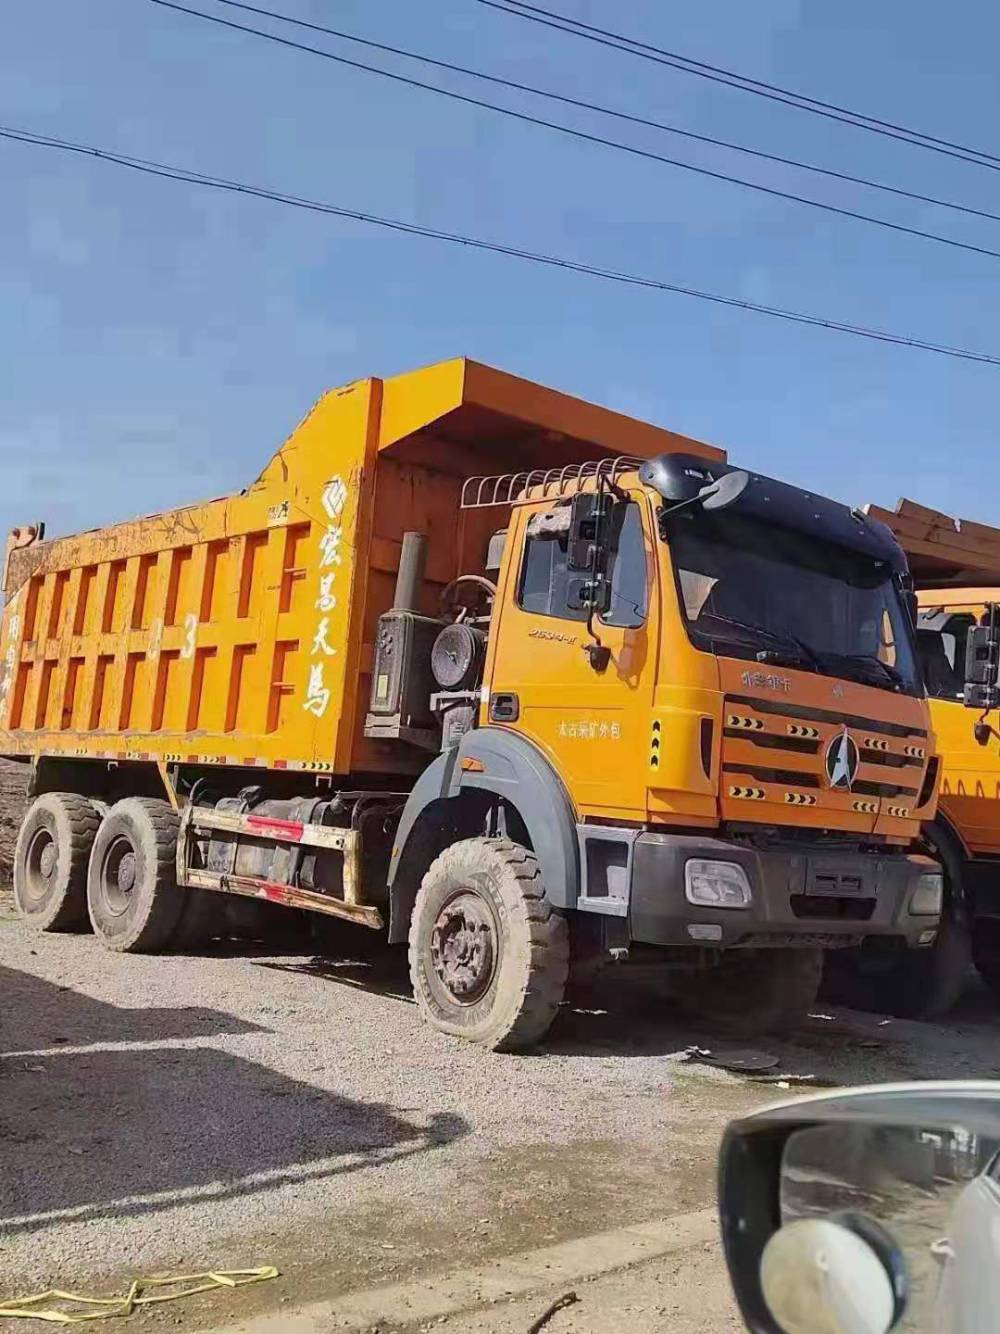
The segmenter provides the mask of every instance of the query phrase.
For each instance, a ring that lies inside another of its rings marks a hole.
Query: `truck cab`
[[[511,792],[518,840],[531,844],[557,906],[571,911],[572,934],[607,959],[657,951],[690,1008],[743,1032],[794,1027],[817,996],[823,953],[877,939],[889,951],[921,950],[935,939],[942,880],[936,863],[911,849],[921,821],[935,810],[937,766],[906,592],[905,559],[888,530],[846,507],[756,474],[681,453],[642,461],[624,458],[577,468],[469,479],[463,498],[472,508],[507,508],[503,556],[489,624],[477,726],[462,736],[456,752],[464,786]],[[564,899],[565,868],[574,853],[578,870]]]

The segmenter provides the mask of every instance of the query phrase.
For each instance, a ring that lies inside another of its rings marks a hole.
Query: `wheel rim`
[[[24,867],[24,888],[25,896],[32,904],[39,904],[50,894],[54,886],[58,861],[57,849],[53,833],[48,829],[43,827],[37,829],[31,837],[26,853]]]
[[[120,916],[127,912],[131,904],[136,880],[136,862],[135,851],[129,839],[122,834],[113,839],[104,852],[100,869],[100,882],[103,899],[110,913],[115,916]]]
[[[474,890],[462,890],[442,906],[432,929],[430,947],[432,966],[439,982],[453,1003],[466,1006],[473,1005],[487,993],[496,975],[498,960],[498,935],[495,916],[487,900]]]

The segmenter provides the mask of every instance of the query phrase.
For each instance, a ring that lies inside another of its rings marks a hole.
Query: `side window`
[[[610,572],[611,586],[611,604],[608,613],[600,619],[606,624],[634,629],[642,625],[646,617],[648,602],[646,553],[640,507],[632,501],[627,507],[618,549]]]
[[[526,611],[576,621],[586,621],[586,611],[580,609],[572,610],[567,606],[566,592],[567,580],[567,530],[554,531],[534,521],[542,516],[535,516],[530,523],[522,562],[518,598],[519,605]]]
[[[554,511],[554,516],[535,515],[529,524],[521,570],[518,598],[519,605],[527,611],[574,621],[586,621],[586,610],[569,608],[567,604],[567,532],[553,520],[567,511]],[[602,619],[605,624],[635,629],[645,621],[648,601],[646,555],[640,507],[631,501],[627,507],[617,552],[610,571],[611,607]]]
[[[965,612],[949,615],[940,612],[923,615],[919,618],[917,634],[919,652],[928,695],[936,698],[957,700],[963,697],[966,640],[969,630],[976,623],[974,616]]]

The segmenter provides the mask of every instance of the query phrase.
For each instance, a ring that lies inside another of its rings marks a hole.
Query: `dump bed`
[[[49,542],[22,528],[11,534],[4,573],[5,608],[0,643],[0,753],[271,767],[341,773],[417,769],[425,760],[400,758],[404,748],[363,737],[377,618],[390,605],[403,532],[414,528],[430,535],[424,610],[434,613],[439,590],[459,572],[482,571],[490,532],[504,523],[504,510],[460,510],[459,494],[467,476],[499,470],[556,466],[617,455],[648,457],[677,450],[723,460],[723,451],[461,358],[386,380],[365,379],[324,394],[245,492]]]
[[[866,507],[868,514],[889,526],[906,553],[915,588],[919,590],[951,586],[1000,585],[1000,529],[979,523],[954,518],[906,499],[900,499],[894,512],[875,506]]]

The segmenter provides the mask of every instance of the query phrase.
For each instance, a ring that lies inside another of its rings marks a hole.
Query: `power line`
[[[1000,170],[1000,156],[964,145],[842,107],[673,52],[653,45],[520,0],[475,0],[486,7],[646,59],[798,109],[993,170]]]
[[[522,247],[425,226],[204,173],[17,128],[0,126],[0,138],[33,146],[96,159],[159,178],[257,198],[300,209],[359,222],[403,234],[448,243],[621,284],[685,296],[802,325],[825,329],[887,344],[921,350],[957,359],[1000,367],[1000,355],[972,350],[750,301],[681,284],[591,264],[560,256],[531,251]]]
[[[319,56],[344,66],[371,73],[396,83],[424,90],[457,102],[494,112],[517,121],[552,130],[582,141],[614,149],[645,160],[653,161],[769,196],[800,204],[832,214],[972,253],[1000,260],[1000,251],[817,200],[688,162],[513,109],[344,56],[260,29],[188,7],[173,0],[149,0],[152,4],[182,13],[213,24],[261,38],[288,48]]]
[[[215,3],[275,20],[419,63],[620,120],[625,122],[729,150],[758,159],[809,172],[837,180],[1000,223],[1000,214],[863,177],[757,149],[746,145],[704,134],[490,73],[359,36],[238,0],[215,0]]]

